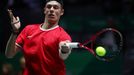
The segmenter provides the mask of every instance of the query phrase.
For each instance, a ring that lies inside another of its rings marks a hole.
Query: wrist
[[[19,30],[12,30],[12,34],[19,34]]]

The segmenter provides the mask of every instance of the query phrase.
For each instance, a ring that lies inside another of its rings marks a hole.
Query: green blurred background
[[[118,57],[114,60],[110,62],[107,62],[101,61],[97,59],[91,54],[88,52],[84,50],[80,51],[74,50],[71,54],[67,60],[65,60],[66,67],[67,73],[67,75],[123,75],[121,74],[122,72],[122,60],[121,60],[122,58],[120,56]],[[2,67],[2,64],[7,63],[8,63],[12,64],[14,71],[19,72],[21,69],[20,64],[19,60],[20,62],[20,58],[22,55],[23,54],[19,53],[12,59],[7,59],[3,53],[0,57],[1,62],[0,63],[1,64],[0,67]]]

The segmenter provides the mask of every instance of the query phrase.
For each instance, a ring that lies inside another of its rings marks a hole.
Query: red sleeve
[[[16,40],[16,45],[20,47],[22,47],[24,43],[24,39],[25,39],[27,34],[28,26],[26,26],[21,32],[18,36]]]
[[[61,29],[61,31],[59,41],[63,41],[67,40],[72,41],[72,40],[69,34],[63,29]]]

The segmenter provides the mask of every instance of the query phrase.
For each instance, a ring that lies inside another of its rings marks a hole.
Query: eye
[[[49,10],[52,6],[51,5],[47,5],[47,7]]]
[[[53,8],[55,9],[59,9],[60,7],[56,5],[54,5]]]

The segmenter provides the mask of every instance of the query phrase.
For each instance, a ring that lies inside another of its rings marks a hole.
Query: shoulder
[[[60,35],[67,34],[68,34],[66,30],[62,27],[58,26],[60,27],[56,28],[55,32]]]
[[[27,24],[25,28],[32,29],[30,28],[35,28],[39,27],[40,24],[28,24],[28,26]]]
[[[66,32],[66,31],[62,26],[61,28],[59,25],[58,30],[62,32]]]
[[[62,28],[64,27],[59,27],[60,36],[61,35],[69,35],[69,34],[66,29]]]
[[[59,35],[61,35],[59,37],[60,41],[70,40],[71,42],[71,37],[67,31],[63,28],[61,27],[59,27],[59,31],[60,31]]]
[[[37,30],[39,28],[40,24],[29,24],[25,26],[22,31],[26,32],[27,31]]]

